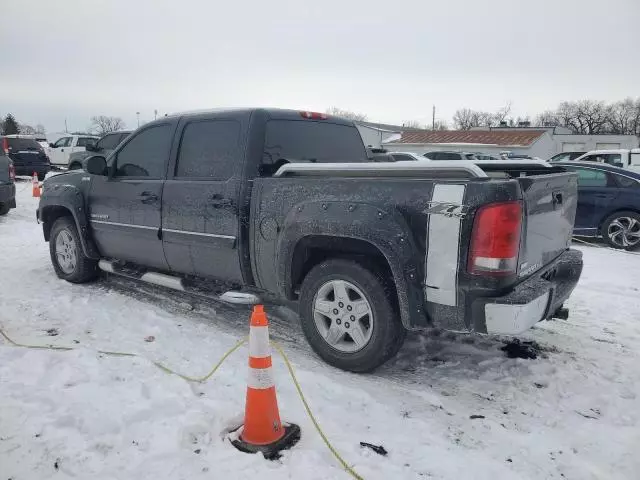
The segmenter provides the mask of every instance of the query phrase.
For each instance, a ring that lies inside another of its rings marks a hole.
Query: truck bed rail
[[[411,162],[413,161],[358,163],[288,163],[279,168],[273,176],[278,177],[324,176],[329,175],[348,177],[386,177],[437,178],[485,178],[492,177],[486,172],[505,172],[524,173],[539,172],[549,173],[555,168],[543,161],[456,161],[439,161]]]

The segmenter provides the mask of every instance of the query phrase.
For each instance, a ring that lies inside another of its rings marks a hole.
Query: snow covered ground
[[[0,339],[0,480],[81,479],[334,479],[350,478],[326,448],[304,412],[281,359],[273,356],[282,419],[300,424],[303,433],[300,443],[276,462],[238,452],[223,438],[222,431],[242,419],[248,349],[237,350],[207,384],[192,384],[161,371],[146,359],[158,360],[185,374],[202,375],[247,332],[248,309],[196,302],[166,291],[110,278],[80,287],[56,279],[35,213],[38,199],[32,199],[30,183],[18,182],[18,208],[0,219],[0,327],[18,342],[77,346],[71,353],[17,348]],[[267,308],[273,333],[289,353],[314,413],[339,452],[365,479],[638,479],[640,462],[640,257],[592,247],[582,247],[586,267],[580,284],[567,306],[572,310],[569,321],[543,322],[525,336],[540,343],[544,352],[536,360],[510,359],[500,350],[502,339],[437,332],[411,335],[397,358],[371,375],[353,375],[326,366],[310,352],[299,331],[296,315],[284,308]],[[137,352],[145,358],[110,357],[96,353],[97,349]],[[390,453],[385,458],[359,446],[360,441],[383,445]]]

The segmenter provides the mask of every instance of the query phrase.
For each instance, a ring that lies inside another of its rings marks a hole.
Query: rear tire
[[[78,232],[75,224],[71,217],[65,216],[57,219],[52,227],[49,242],[51,261],[58,277],[72,283],[86,283],[96,278],[98,274],[98,261],[89,258],[84,254]]]
[[[10,211],[10,208],[9,204],[0,204],[0,216],[4,216],[5,215]]]
[[[613,248],[627,250],[635,250],[640,248],[640,214],[632,211],[621,211],[613,214],[606,219],[602,227],[601,233],[607,243]]]
[[[341,369],[360,373],[372,371],[394,356],[403,344],[406,334],[395,305],[395,294],[390,287],[386,286],[385,276],[374,268],[366,268],[353,261],[332,259],[315,266],[307,275],[301,286],[299,311],[302,329],[313,350],[325,361],[331,365]]]
[[[43,181],[45,179],[46,175],[46,173],[39,173],[38,172],[37,177],[39,181]]]

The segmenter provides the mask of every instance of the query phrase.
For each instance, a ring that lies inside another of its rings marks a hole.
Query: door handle
[[[225,198],[220,194],[214,194],[210,196],[210,204],[215,208],[222,208],[229,207],[233,205],[233,201],[231,199]]]
[[[552,197],[554,206],[561,205],[563,204],[563,194],[560,192],[553,192]]]
[[[140,194],[141,202],[145,204],[149,204],[154,203],[158,201],[158,196],[151,192],[145,191]]]

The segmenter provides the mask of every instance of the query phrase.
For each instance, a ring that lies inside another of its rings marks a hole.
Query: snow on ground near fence
[[[191,375],[203,375],[248,329],[248,309],[195,303],[190,298],[129,282],[105,280],[89,285],[72,285],[56,279],[35,213],[37,205],[28,182],[20,181],[17,209],[0,218],[0,326],[18,342],[77,346],[74,352],[35,351],[13,347],[0,340],[0,479],[159,479],[262,478],[349,479],[330,454],[308,420],[281,360],[274,356],[274,368],[282,417],[302,426],[301,442],[276,462],[238,452],[222,439],[221,432],[242,418],[248,349],[240,348],[208,383],[198,386],[162,372],[143,358],[115,358],[96,354],[96,348],[135,352]],[[434,478],[447,479],[636,479],[640,461],[640,257],[591,247],[580,247],[586,256],[583,279],[567,306],[572,310],[569,321],[543,322],[525,336],[542,344],[543,352],[536,360],[506,359],[500,339],[435,331],[411,336],[397,358],[371,375],[353,375],[328,367],[311,354],[298,329],[296,315],[285,309],[268,308],[274,334],[290,354],[310,404],[330,439],[351,465],[366,479]],[[390,453],[386,458],[359,446],[360,441],[383,445]]]

